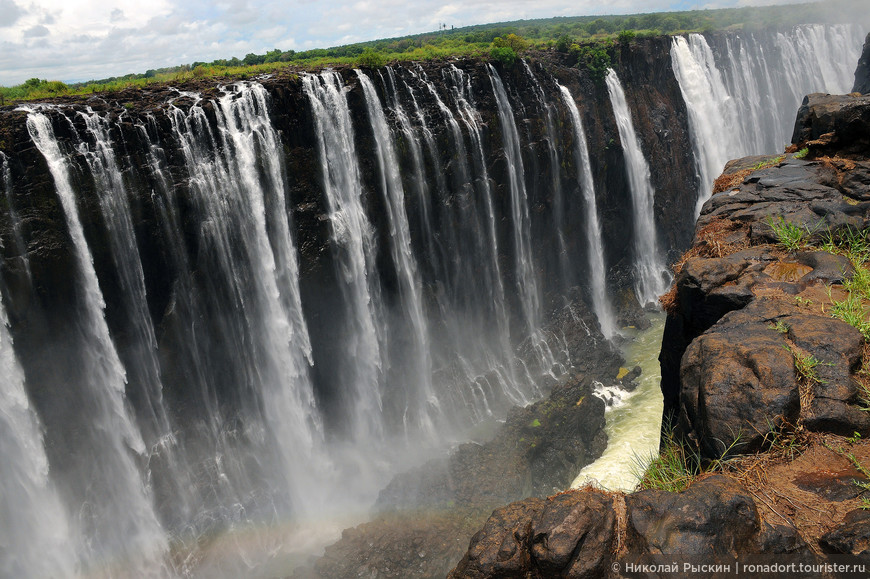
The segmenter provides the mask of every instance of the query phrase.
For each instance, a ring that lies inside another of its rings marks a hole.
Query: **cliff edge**
[[[798,113],[792,145],[784,155],[741,159],[729,163],[699,217],[692,247],[675,266],[675,284],[663,300],[668,316],[661,356],[666,423],[670,425],[663,439],[662,456],[680,463],[669,475],[662,459],[648,470],[640,491],[626,495],[587,488],[512,504],[494,512],[449,577],[622,577],[628,563],[656,562],[655,556],[690,557],[730,564],[754,555],[787,557],[787,562],[820,563],[830,554],[853,555],[864,561],[870,554],[870,511],[866,511],[870,456],[870,394],[867,308],[870,277],[866,264],[870,254],[870,146],[866,140],[870,111],[870,96],[854,96],[808,95]]]

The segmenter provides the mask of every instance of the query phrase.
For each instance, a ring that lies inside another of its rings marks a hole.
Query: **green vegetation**
[[[769,328],[773,329],[779,333],[783,334],[787,334],[790,328],[784,321],[778,320],[775,324],[771,324]]]
[[[820,248],[825,251],[847,257],[850,261],[854,269],[854,273],[851,277],[843,280],[843,286],[846,296],[842,299],[834,299],[833,295],[829,288],[829,293],[832,305],[830,312],[833,317],[840,319],[851,325],[860,331],[866,340],[870,340],[870,323],[867,319],[867,304],[870,300],[870,270],[867,265],[870,260],[870,242],[867,231],[858,231],[849,227],[835,235],[828,232]]]
[[[675,439],[671,432],[665,432],[661,452],[650,461],[641,475],[638,490],[654,489],[675,492],[680,492],[686,489],[701,472],[699,455],[689,450]]]
[[[612,65],[612,61],[609,50],[614,46],[612,40],[603,40],[594,43],[581,45],[573,44],[569,50],[569,54],[573,56],[576,60],[576,66],[588,69],[591,77],[596,81],[600,81],[604,80],[608,70]]]
[[[505,67],[512,67],[518,57],[514,50],[509,47],[494,47],[490,52],[490,58]]]
[[[786,156],[781,154],[780,156],[760,162],[750,169],[754,171],[774,166],[780,163],[785,160]]]
[[[637,490],[655,489],[676,492],[684,491],[700,474],[721,471],[728,465],[730,459],[726,458],[739,444],[741,433],[738,432],[733,441],[722,453],[720,458],[704,463],[699,453],[695,450],[690,449],[675,438],[672,429],[666,429],[663,434],[663,441],[661,452],[649,461],[635,460],[635,467],[641,472]]]
[[[793,154],[793,158],[798,159],[802,159],[808,155],[809,149],[805,147],[805,148],[802,149],[798,151]]]
[[[368,68],[378,68],[384,66],[386,63],[384,56],[380,53],[368,48],[361,53],[357,60],[357,66]]]
[[[814,231],[805,226],[801,226],[787,221],[782,217],[774,218],[770,215],[765,221],[772,230],[780,245],[789,251],[796,251],[807,245]]]
[[[848,460],[857,471],[866,479],[870,479],[870,469],[864,465],[860,461],[853,452],[848,452],[840,446],[834,447],[827,443],[824,443],[827,448],[839,454]],[[861,480],[853,479],[852,482],[862,490],[862,494],[870,491],[870,480]],[[853,445],[861,441],[861,436],[859,432],[854,432],[853,436],[845,439],[848,444]],[[861,495],[861,503],[860,508],[864,510],[870,510],[870,498]]]
[[[0,87],[0,102],[49,98],[65,94],[79,95],[143,87],[151,83],[180,82],[200,78],[244,78],[292,67],[296,70],[317,70],[327,66],[343,65],[367,67],[378,67],[393,61],[416,61],[455,57],[490,58],[508,66],[526,49],[546,50],[553,49],[563,53],[575,52],[574,64],[587,68],[595,79],[602,78],[613,57],[615,45],[630,43],[641,37],[725,29],[758,30],[767,27],[781,27],[804,23],[829,22],[839,14],[849,14],[848,10],[837,8],[846,0],[829,0],[829,2],[793,5],[786,12],[779,6],[752,7],[629,15],[563,17],[479,25],[388,39],[303,51],[273,49],[261,55],[250,53],[243,58],[217,59],[209,63],[199,62],[69,85],[56,81],[33,79],[15,87]]]
[[[819,377],[817,371],[818,365],[831,365],[820,361],[811,354],[801,352],[796,349],[786,345],[785,349],[791,353],[793,357],[796,372],[799,378],[809,385],[816,384],[823,384],[827,381]]]
[[[492,40],[492,48],[490,51],[490,58],[495,61],[500,63],[505,67],[512,67],[520,54],[529,48],[529,41],[522,37],[512,33],[510,33],[503,37],[497,37]]]

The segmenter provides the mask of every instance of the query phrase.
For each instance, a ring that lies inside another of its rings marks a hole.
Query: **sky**
[[[147,70],[221,58],[242,57],[249,53],[262,54],[274,48],[298,51],[438,30],[440,22],[457,27],[520,19],[603,14],[616,14],[793,3],[807,0],[587,0],[383,0],[223,0],[215,2],[200,0],[0,0],[0,86],[13,86],[31,77],[76,82],[142,72]]]

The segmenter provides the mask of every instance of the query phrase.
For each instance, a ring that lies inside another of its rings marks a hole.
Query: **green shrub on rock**
[[[369,48],[367,48],[361,53],[357,59],[357,66],[365,68],[380,68],[386,64],[386,60],[383,54]]]
[[[505,46],[497,47],[499,46],[491,48],[490,55],[491,59],[502,64],[506,68],[512,67],[517,58],[517,54],[512,48]]]

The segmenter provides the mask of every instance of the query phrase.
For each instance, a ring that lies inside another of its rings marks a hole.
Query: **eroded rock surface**
[[[752,496],[734,480],[723,476],[712,476],[699,481],[684,492],[644,491],[625,496],[589,488],[571,491],[543,500],[532,499],[509,505],[494,512],[481,531],[475,535],[465,556],[448,577],[452,579],[478,579],[502,577],[533,578],[565,577],[575,579],[620,576],[615,565],[623,561],[641,561],[651,555],[705,556],[733,557],[743,554],[792,554],[810,560],[812,556],[808,546],[793,528],[771,525],[762,518]]]
[[[870,422],[860,388],[866,341],[856,328],[831,316],[832,303],[847,296],[843,284],[857,274],[848,259],[817,249],[824,239],[864,231],[870,224],[870,97],[809,95],[797,116],[794,143],[809,150],[806,160],[787,155],[731,161],[698,220],[693,246],[680,263],[674,288],[664,301],[669,311],[661,355],[666,424],[672,425],[677,438],[707,462],[729,453],[764,452],[775,443],[780,457],[791,452],[791,460],[765,462],[774,452],[754,456],[741,479],[722,475],[701,477],[680,494],[652,489],[625,495],[587,489],[516,503],[495,512],[473,539],[464,558],[449,576],[453,579],[495,577],[616,577],[621,562],[646,560],[655,555],[740,557],[755,554],[787,554],[804,563],[832,553],[866,556],[870,547],[870,515],[858,508],[865,478],[856,465],[868,460],[868,445],[860,440],[870,433]],[[786,223],[801,232],[801,245],[816,244],[800,250],[779,245],[774,227]],[[812,443],[796,442],[798,438],[812,436]]]

